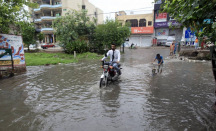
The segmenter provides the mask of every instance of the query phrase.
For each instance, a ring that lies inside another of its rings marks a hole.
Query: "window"
[[[63,11],[67,11],[67,9],[63,9]]]
[[[148,26],[152,26],[152,21],[148,21]]]
[[[55,2],[54,5],[62,4],[60,2]]]
[[[97,12],[93,12],[95,13],[95,17],[97,18]]]
[[[82,5],[82,9],[85,9],[85,5]]]
[[[139,23],[139,27],[146,27],[146,19],[140,19]]]
[[[60,13],[56,13],[56,17],[58,17],[62,15]]]
[[[138,20],[136,19],[132,19],[130,20],[126,20],[126,22],[130,22],[131,23],[131,27],[138,27]]]

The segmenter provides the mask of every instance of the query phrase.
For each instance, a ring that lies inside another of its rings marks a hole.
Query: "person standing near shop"
[[[198,49],[198,38],[196,36],[195,45],[195,49]]]
[[[176,54],[177,46],[178,48],[178,43],[174,41],[175,45],[174,43],[174,54]]]
[[[204,48],[205,43],[205,39],[204,36],[201,44],[201,50],[205,49]]]
[[[173,56],[174,48],[174,40],[173,42],[170,46],[170,56]]]

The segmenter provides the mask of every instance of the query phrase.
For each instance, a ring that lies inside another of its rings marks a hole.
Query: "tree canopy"
[[[25,11],[25,6],[33,7],[37,7],[37,4],[35,3],[30,2],[30,0],[0,0],[0,33],[9,33],[10,29],[9,25],[16,25],[20,24],[19,22],[28,17],[29,17],[29,13],[26,9]]]
[[[28,50],[29,50],[29,46],[30,44],[34,44],[36,43],[35,36],[35,28],[33,24],[28,22],[19,22],[19,27],[20,25],[21,31],[23,33],[21,33],[23,40],[24,43],[28,46]]]
[[[121,25],[118,21],[112,20],[107,19],[104,23],[105,24],[98,25],[95,31],[95,37],[96,41],[103,45],[108,45],[109,47],[112,43],[116,43],[117,46],[119,46],[124,42],[125,38],[129,37],[130,35],[129,23],[124,24],[126,25]]]
[[[43,40],[44,40],[45,36],[44,34],[40,32],[40,33],[37,34],[37,37],[40,42]]]
[[[93,23],[88,15],[87,17],[87,12],[86,10],[82,10],[76,11],[77,10],[73,10],[68,12],[67,12],[65,16],[62,16],[54,20],[53,26],[55,30],[55,34],[57,35],[57,40],[59,41],[59,45],[64,48],[65,51],[69,53],[71,53],[75,50],[79,52],[83,52],[81,51],[82,49],[80,48],[84,48],[86,49],[87,44],[83,41],[89,40],[92,34],[92,30],[96,29],[95,28],[95,26],[94,21]]]
[[[162,12],[165,12],[170,13],[168,14],[179,22],[183,24],[183,26],[192,28],[190,29],[195,32],[197,37],[198,36],[200,37],[207,36],[213,42],[215,42],[216,38],[216,28],[215,24],[216,8],[216,0],[163,0],[163,4],[161,4]],[[201,29],[202,31],[202,32],[200,31]]]

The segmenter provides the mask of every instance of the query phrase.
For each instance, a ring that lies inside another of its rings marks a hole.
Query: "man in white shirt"
[[[114,44],[111,45],[112,50],[109,50],[107,54],[107,57],[102,58],[102,62],[103,61],[109,56],[110,56],[110,62],[113,62],[113,65],[112,65],[115,70],[117,71],[119,77],[120,74],[121,76],[121,72],[118,66],[120,61],[120,51],[118,50],[116,50],[116,45]]]

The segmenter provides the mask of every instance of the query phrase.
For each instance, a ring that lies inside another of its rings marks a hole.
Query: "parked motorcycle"
[[[132,48],[131,47],[130,45],[129,48],[130,49],[138,49],[137,48],[137,44],[135,45],[133,45]]]
[[[103,74],[101,75],[99,87],[102,88],[103,86],[106,87],[108,86],[108,81],[114,81],[118,80],[118,77],[116,77],[117,73],[117,72],[113,67],[112,65],[116,62],[110,62],[102,61],[102,65],[101,68],[103,68]],[[119,64],[120,72],[122,68],[121,69]],[[106,57],[106,54],[105,55]]]
[[[210,49],[211,46],[214,46],[214,44],[210,42],[207,42],[205,45],[206,49]]]

